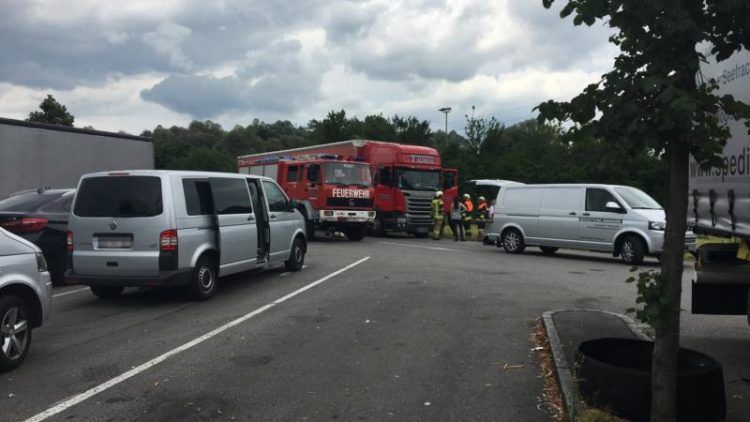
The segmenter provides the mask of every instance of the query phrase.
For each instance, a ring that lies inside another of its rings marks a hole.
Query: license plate
[[[131,234],[130,236],[115,236],[97,237],[96,242],[97,248],[102,249],[127,249],[132,248],[133,239]]]

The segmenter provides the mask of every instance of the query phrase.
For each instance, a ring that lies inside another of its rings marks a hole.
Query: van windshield
[[[365,164],[343,163],[327,163],[323,165],[325,177],[325,183],[335,185],[354,185],[368,187],[372,185],[371,175],[369,166]]]
[[[663,209],[660,204],[644,192],[638,189],[630,187],[615,187],[614,189],[617,193],[627,204],[632,209],[654,209],[659,210]]]
[[[81,217],[149,217],[160,215],[163,211],[161,181],[159,177],[143,176],[109,176],[105,177],[86,178],[82,182],[75,201],[74,214]]]

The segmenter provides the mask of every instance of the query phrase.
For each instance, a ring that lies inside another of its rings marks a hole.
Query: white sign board
[[[688,212],[688,223],[716,232],[750,237],[750,139],[743,121],[734,120],[721,113],[722,121],[731,129],[731,136],[723,152],[724,167],[704,170],[691,158],[689,173],[690,182]],[[750,52],[742,51],[722,62],[707,64],[701,68],[704,79],[714,78],[720,86],[719,95],[730,94],[736,99],[750,104]]]

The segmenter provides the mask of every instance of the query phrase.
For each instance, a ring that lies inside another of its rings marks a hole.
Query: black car
[[[39,189],[19,192],[0,200],[0,227],[8,231],[18,235],[36,244],[42,251],[47,261],[52,278],[53,284],[62,284],[66,263],[66,240],[69,215],[75,190],[71,189]]]

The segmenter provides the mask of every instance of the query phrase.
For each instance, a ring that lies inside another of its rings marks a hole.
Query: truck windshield
[[[638,189],[630,187],[616,187],[614,189],[619,195],[628,205],[632,209],[663,209],[660,204],[644,192]]]
[[[324,171],[324,181],[326,184],[339,185],[354,185],[368,187],[372,185],[371,175],[369,166],[365,164],[343,163],[327,163],[323,165]]]
[[[403,169],[396,169],[396,186],[402,189],[409,190],[432,191],[436,191],[440,189],[440,172],[437,170],[425,170]]]

